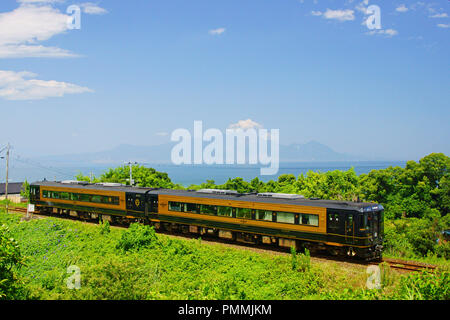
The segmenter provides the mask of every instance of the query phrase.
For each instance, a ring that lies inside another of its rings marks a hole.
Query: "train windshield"
[[[380,210],[378,211],[370,212],[366,214],[363,215],[367,217],[368,224],[368,228],[373,236],[373,238],[378,238],[383,236],[384,228],[384,210]]]

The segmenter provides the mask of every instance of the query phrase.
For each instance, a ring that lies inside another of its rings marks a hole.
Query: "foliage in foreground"
[[[11,235],[19,241],[20,250],[28,262],[21,269],[13,269],[24,283],[26,291],[15,298],[40,299],[393,299],[448,299],[448,273],[417,276],[410,279],[396,274],[379,290],[369,290],[365,287],[367,276],[364,269],[350,270],[339,268],[335,265],[317,264],[311,262],[308,254],[276,255],[229,248],[219,244],[211,245],[195,240],[175,239],[156,234],[149,226],[134,224],[128,229],[111,228],[109,232],[101,232],[103,226],[87,225],[79,222],[50,219],[44,219],[20,222],[20,215],[0,213],[0,222],[8,225]],[[81,269],[81,289],[69,290],[65,282],[71,275],[66,268],[74,265]],[[413,283],[415,291],[408,290]],[[296,262],[293,269],[293,256]]]
[[[15,269],[20,268],[23,264],[23,259],[21,255],[19,246],[16,240],[10,237],[10,233],[8,227],[5,225],[0,225],[0,299],[11,299],[19,297],[22,289],[21,284],[17,276]]]

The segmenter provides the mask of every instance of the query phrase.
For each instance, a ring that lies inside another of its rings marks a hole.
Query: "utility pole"
[[[6,213],[8,213],[8,182],[9,176],[8,178],[9,170],[9,161],[10,151],[10,147],[9,142],[7,146],[6,161],[6,178],[5,191],[6,209]]]
[[[139,164],[136,162],[133,163],[131,162],[126,163],[129,165],[129,170],[130,178],[129,182],[130,180],[130,185],[131,187],[134,183],[133,179],[132,178],[132,165],[135,164]]]

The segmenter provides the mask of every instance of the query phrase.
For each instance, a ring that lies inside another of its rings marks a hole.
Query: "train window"
[[[111,197],[105,196],[100,196],[100,199],[101,203],[107,204],[111,203],[111,199],[112,201]]]
[[[262,210],[256,210],[256,218],[257,220],[261,220],[272,221],[272,216],[273,212],[272,211]]]
[[[86,194],[79,194],[79,201],[88,202],[90,202],[90,195]]]
[[[69,193],[65,192],[61,192],[61,199],[64,200],[69,200]]]
[[[367,214],[362,214],[364,215],[360,215],[359,218],[360,224],[359,222],[360,228],[360,230],[363,231],[368,230],[368,219]]]
[[[318,226],[319,224],[319,217],[318,215],[308,214],[301,214],[299,220],[300,224],[314,226]]]
[[[91,195],[91,202],[97,203],[101,203],[101,196],[97,195],[93,195],[92,197]]]
[[[60,197],[60,196],[59,192],[57,192],[53,191],[52,194],[52,198],[55,199],[59,199]]]
[[[79,195],[75,193],[71,193],[70,195],[70,199],[73,201],[79,201]]]
[[[205,214],[212,215],[216,215],[217,213],[217,207],[212,205],[200,205],[200,213]]]
[[[295,215],[294,213],[286,212],[277,212],[277,222],[294,224],[295,222]]]
[[[309,215],[307,214],[302,214],[301,216],[300,223],[305,225],[309,225]]]
[[[48,198],[48,191],[47,190],[43,190],[43,196],[44,198]]]
[[[218,206],[217,215],[221,216],[225,216],[232,217],[232,208],[230,207],[222,206]]]
[[[332,229],[338,230],[340,226],[339,225],[339,214],[337,213],[332,213],[328,214],[328,226],[331,230]]]
[[[252,218],[251,209],[247,208],[237,208],[236,215],[237,218],[241,218],[250,219]]]
[[[112,203],[113,204],[118,205],[119,203],[119,197],[111,197]]]
[[[184,208],[184,212],[192,213],[196,213],[197,211],[197,205],[195,204],[189,203],[185,203],[183,204]]]
[[[339,222],[339,214],[335,213],[337,214],[329,214],[329,221],[332,222]]]
[[[182,210],[182,204],[179,202],[169,202],[169,211],[176,211],[181,212]]]

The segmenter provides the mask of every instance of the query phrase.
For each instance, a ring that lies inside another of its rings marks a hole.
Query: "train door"
[[[369,212],[368,214],[368,218],[369,230],[370,234],[374,240],[377,240],[380,234],[380,223],[379,212]]]
[[[147,194],[146,209],[146,214],[151,213],[157,213],[158,211],[158,197],[157,195],[153,195]]]
[[[383,212],[381,211],[375,211],[377,212],[369,213],[369,219],[370,231],[373,236],[374,240],[377,240],[382,237],[384,227],[383,224]]]
[[[375,239],[378,238],[379,234],[379,220],[378,216],[379,214],[378,212],[374,212],[372,215],[373,219],[373,227],[374,225],[373,231],[373,235]]]
[[[351,213],[350,213],[346,215],[345,220],[345,235],[346,243],[354,243],[355,230],[354,215]]]
[[[31,186],[30,189],[30,202],[33,203],[40,200],[40,187],[38,186]]]
[[[338,242],[342,241],[342,236],[344,233],[344,222],[345,214],[337,210],[329,209],[327,211],[327,228],[328,238],[330,242]]]

